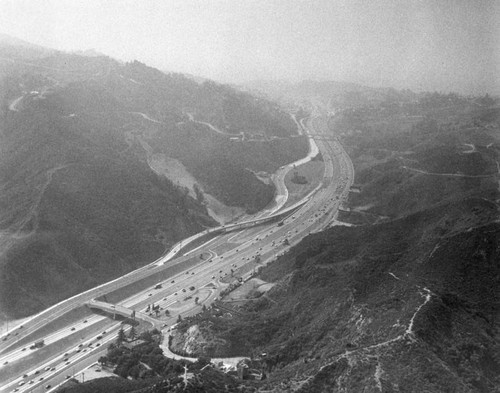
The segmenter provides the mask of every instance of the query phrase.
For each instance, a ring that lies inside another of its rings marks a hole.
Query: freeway
[[[89,359],[96,360],[96,354],[102,353],[102,344],[113,340],[120,325],[116,320],[99,315],[91,316],[85,304],[94,304],[107,311],[117,310],[127,313],[132,310],[156,327],[165,328],[174,324],[179,315],[183,317],[199,312],[203,305],[210,305],[233,282],[239,279],[246,280],[261,266],[273,260],[310,233],[317,232],[335,223],[338,209],[346,199],[354,178],[352,163],[344,149],[335,138],[317,138],[316,144],[324,159],[324,174],[322,183],[316,190],[276,219],[271,216],[221,228],[210,234],[214,237],[182,256],[182,246],[167,260],[163,258],[121,277],[72,297],[31,318],[2,338],[0,342],[0,392],[29,391],[38,386],[40,390],[50,391],[72,373],[88,366]],[[304,131],[311,136],[320,136],[328,132],[325,119],[318,112],[305,121]],[[42,348],[32,349],[27,348],[42,335],[45,344]],[[82,316],[68,317],[76,310],[84,310]],[[157,307],[159,314],[153,313],[153,305]]]

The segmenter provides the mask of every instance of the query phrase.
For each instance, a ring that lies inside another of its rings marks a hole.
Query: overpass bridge
[[[117,316],[125,317],[127,319],[134,320],[138,319],[153,325],[153,327],[160,328],[161,322],[158,320],[146,314],[121,305],[117,305],[109,303],[96,300],[92,300],[84,304],[89,308],[103,311],[111,315],[113,319],[117,319]]]

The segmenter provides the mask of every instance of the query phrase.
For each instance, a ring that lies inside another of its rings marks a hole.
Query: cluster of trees
[[[291,180],[293,183],[300,184],[307,184],[308,182],[306,177],[302,175],[298,175],[300,174],[296,171],[295,170],[293,176]]]
[[[153,379],[162,378],[163,382],[168,382],[169,385],[174,386],[183,381],[178,377],[186,371],[197,373],[201,371],[206,365],[210,364],[211,359],[206,357],[201,357],[195,362],[191,362],[184,360],[178,360],[170,359],[164,356],[157,339],[159,333],[156,329],[142,333],[139,337],[146,342],[131,348],[121,345],[128,340],[123,329],[120,329],[116,343],[110,344],[106,356],[101,357],[98,361],[103,365],[114,366],[114,373],[124,378],[136,380]]]
[[[137,336],[133,326],[127,335],[124,330],[120,329],[115,343],[110,344],[106,355],[98,359],[99,363],[106,365],[114,365],[114,373],[125,378],[142,379],[150,378],[160,376],[169,378],[180,374],[184,369],[185,361],[177,361],[166,358],[158,344],[160,332],[156,329],[144,332],[137,337],[145,342],[136,346],[131,349],[122,344],[132,340]]]

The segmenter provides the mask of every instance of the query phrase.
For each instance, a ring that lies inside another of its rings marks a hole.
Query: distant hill
[[[418,95],[408,90],[400,91],[390,88],[375,88],[354,83],[338,81],[321,81],[305,80],[297,83],[293,83],[284,81],[260,80],[248,82],[245,86],[249,91],[255,94],[262,94],[285,105],[298,106],[308,109],[314,104],[321,104],[327,111],[334,112],[342,108],[356,108],[377,105],[385,101],[415,100]]]
[[[307,139],[297,137],[293,120],[275,104],[212,82],[199,84],[179,74],[166,74],[138,62],[124,64],[96,53],[91,56],[47,50],[10,40],[8,45],[0,46],[0,150],[0,223],[2,251],[0,258],[0,312],[13,317],[26,316],[70,295],[127,272],[155,259],[177,241],[216,223],[207,210],[208,202],[215,200],[222,206],[252,212],[263,208],[274,199],[274,187],[259,180],[254,173],[258,171],[270,172],[307,154]],[[198,187],[187,188],[183,178],[168,173],[168,162],[175,162]]]

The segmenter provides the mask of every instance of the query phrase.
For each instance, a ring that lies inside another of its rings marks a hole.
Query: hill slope
[[[296,127],[291,119],[274,104],[211,82],[200,85],[180,75],[167,75],[138,62],[123,64],[104,56],[87,57],[25,46],[18,52],[11,42],[0,46],[0,188],[0,221],[2,252],[0,256],[0,312],[12,317],[26,316],[70,295],[129,271],[155,259],[177,241],[216,223],[207,212],[207,199],[248,212],[260,210],[274,198],[274,187],[261,181],[253,172],[261,171],[269,173],[307,153],[307,140],[296,137]],[[166,177],[158,163],[174,162],[193,178],[197,187],[185,188],[182,178]]]
[[[400,110],[406,114],[387,115],[378,107],[346,112],[336,123],[355,161],[358,192],[352,193],[347,217],[366,224],[353,227],[334,227],[321,233],[310,235],[286,254],[260,272],[259,279],[276,284],[266,295],[253,299],[230,315],[216,308],[181,324],[180,333],[192,325],[198,325],[211,342],[220,344],[210,349],[212,356],[244,355],[257,357],[269,378],[261,384],[262,390],[277,392],[350,392],[354,391],[413,392],[489,392],[499,388],[500,356],[500,292],[499,238],[500,234],[498,176],[495,170],[498,157],[498,110],[464,101],[450,113],[448,97],[433,97],[434,104],[422,109],[422,100]],[[403,120],[414,122],[413,132],[402,133],[399,126]],[[476,145],[477,152],[464,154],[464,143]],[[409,107],[419,111],[418,118],[408,117]],[[410,160],[420,172],[408,170]]]

